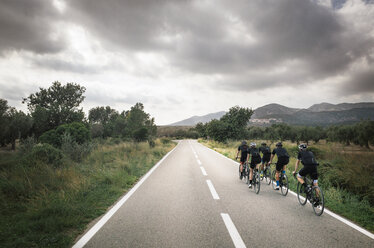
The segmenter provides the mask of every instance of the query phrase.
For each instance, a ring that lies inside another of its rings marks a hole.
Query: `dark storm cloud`
[[[52,1],[36,0],[2,0],[0,7],[0,54],[10,50],[26,50],[38,53],[55,53],[60,51],[64,48],[65,44],[64,40],[59,37],[53,37],[55,35],[56,28],[53,24],[59,19],[59,13],[56,8],[52,5]]]
[[[362,94],[373,94],[374,92],[374,69],[370,70],[369,70],[359,73],[353,74],[351,78],[344,83],[344,87],[341,89],[342,93],[349,94],[347,95]]]
[[[348,22],[334,12],[334,8],[328,8],[313,1],[288,0],[280,1],[261,0],[253,1],[219,1],[177,1],[157,0],[153,1],[137,0],[128,1],[112,0],[107,1],[93,0],[69,1],[70,9],[75,11],[74,19],[83,23],[102,39],[128,50],[158,52],[166,55],[171,64],[187,71],[204,74],[220,74],[227,78],[240,77],[234,88],[251,89],[254,83],[261,82],[268,87],[279,84],[294,84],[327,78],[345,72],[353,62],[365,56],[374,46],[373,38],[366,34],[352,29]],[[273,79],[268,75],[260,76],[255,73],[256,80],[247,80],[237,75],[250,76],[250,71],[259,70],[265,73],[290,62],[294,62],[285,75],[279,74]],[[243,25],[242,36],[238,38],[230,37],[230,32],[237,28],[236,22]],[[254,38],[253,42],[243,41],[244,34]],[[162,39],[167,36],[169,40]],[[224,80],[224,84],[230,83]]]

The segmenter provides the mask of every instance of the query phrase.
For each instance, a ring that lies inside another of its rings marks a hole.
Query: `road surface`
[[[228,159],[195,141],[181,141],[178,145],[154,170],[117,210],[102,227],[97,225],[95,231],[91,233],[92,238],[85,236],[74,247],[139,247],[320,247],[374,247],[374,239],[354,229],[350,226],[325,213],[319,217],[315,215],[310,205],[300,206],[295,196],[289,193],[286,197],[282,196],[279,191],[274,191],[271,186],[262,183],[259,195],[247,188],[246,184],[238,179],[238,166]]]

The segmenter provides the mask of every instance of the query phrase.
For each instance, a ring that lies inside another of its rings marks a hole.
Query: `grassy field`
[[[101,142],[81,163],[76,163],[64,157],[57,166],[39,160],[35,160],[18,152],[1,152],[0,157],[0,247],[71,247],[76,237],[84,231],[88,223],[102,214],[142,176],[168,152],[176,145],[165,139],[161,141],[158,140],[153,148],[146,143],[127,143],[116,140],[109,140]]]
[[[371,182],[374,174],[374,151],[362,148],[358,146],[344,146],[334,143],[327,143],[322,141],[317,144],[310,145],[320,164],[318,168],[319,176],[319,184],[323,189],[327,208],[349,219],[374,233],[374,184]],[[237,151],[240,141],[229,141],[226,143],[221,143],[213,141],[198,140],[203,144],[232,159],[235,159]],[[296,143],[287,142],[283,142],[284,146],[288,151],[291,157],[286,172],[290,182],[290,189],[296,192],[297,182],[292,175],[295,165],[298,150]],[[263,140],[257,140],[256,143],[261,144]],[[277,162],[275,158],[272,162]],[[275,148],[274,144],[271,149]]]

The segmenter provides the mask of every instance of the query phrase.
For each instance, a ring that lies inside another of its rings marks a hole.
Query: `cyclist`
[[[270,147],[265,144],[267,143],[263,143],[260,145],[262,145],[259,149],[259,150],[263,155],[261,161],[262,162],[261,167],[261,176],[263,176],[264,166],[266,163],[266,170],[268,167],[268,163],[270,160],[271,152]]]
[[[271,156],[270,161],[268,164],[272,163],[272,161],[275,155],[277,155],[278,159],[277,163],[276,164],[276,176],[275,174],[276,180],[276,186],[275,190],[279,190],[279,173],[285,174],[285,170],[286,166],[289,162],[289,155],[287,151],[283,146],[281,142],[276,143],[276,147],[273,151]]]
[[[306,176],[308,175],[308,173],[313,181],[313,185],[318,186],[318,177],[317,166],[318,164],[315,159],[314,154],[310,151],[307,150],[307,145],[305,144],[300,144],[298,148],[299,148],[299,151],[297,160],[295,166],[295,170],[293,171],[293,175],[295,175],[297,170],[300,163],[301,162],[304,166],[299,172],[297,176],[297,180],[304,186],[305,192],[306,194],[310,189],[309,187],[302,178]],[[318,202],[314,204],[318,204]]]
[[[248,187],[251,188],[252,188],[253,170],[255,167],[257,170],[257,165],[261,163],[261,158],[260,153],[258,148],[256,148],[256,143],[252,142],[250,145],[251,149],[250,147],[249,153],[251,157],[250,168],[250,181]]]
[[[249,156],[249,148],[246,141],[242,141],[241,145],[238,148],[237,154],[236,157],[236,161],[238,158],[239,152],[241,152],[240,163],[240,167],[241,177],[239,178],[242,178],[243,166],[244,163],[247,162],[248,162]]]

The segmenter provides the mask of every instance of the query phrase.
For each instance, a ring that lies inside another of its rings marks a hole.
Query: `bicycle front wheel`
[[[254,178],[253,183],[254,189],[256,194],[259,194],[260,190],[260,176],[258,172],[255,172],[253,176],[253,180]]]
[[[289,186],[288,182],[288,178],[286,174],[284,174],[280,176],[281,192],[283,196],[286,196],[288,192]]]
[[[316,186],[313,186],[311,193],[311,203],[314,211],[317,216],[323,215],[322,214],[324,210],[324,196],[322,191],[320,187]]]
[[[297,196],[298,200],[301,205],[305,205],[307,201],[307,196],[305,192],[305,188],[303,184],[300,184],[300,182],[298,182],[297,189]]]

